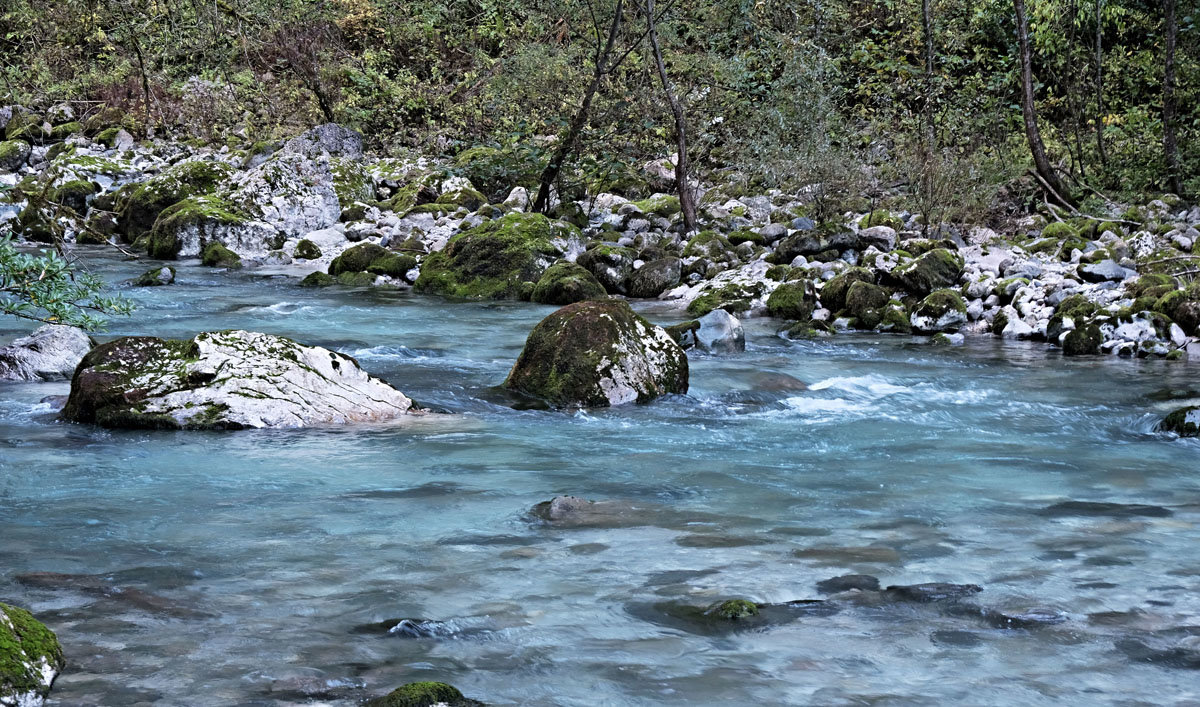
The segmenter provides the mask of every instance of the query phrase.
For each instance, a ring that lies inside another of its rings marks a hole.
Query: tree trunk
[[[1176,0],[1164,0],[1165,28],[1165,65],[1164,70],[1162,119],[1163,123],[1163,148],[1167,168],[1169,185],[1174,194],[1181,195],[1182,189],[1182,179],[1175,128],[1175,115],[1176,111],[1174,91],[1175,77],[1175,53],[1177,37]]]
[[[1051,198],[1065,206],[1073,207],[1070,197],[1049,161],[1039,130],[1036,111],[1032,70],[1032,61],[1028,21],[1026,14],[1024,0],[1014,0],[1021,67],[1021,101],[1026,133],[1037,173],[1049,189]]]
[[[933,88],[934,48],[931,0],[922,0],[922,20],[925,48],[925,96],[924,115],[927,149],[932,150],[934,134],[933,119]]]
[[[1095,86],[1096,99],[1095,132],[1098,156],[1102,168],[1107,168],[1107,155],[1103,136],[1105,107],[1103,95],[1103,72],[1102,27],[1102,0],[1095,0],[1095,59],[1096,63]]]
[[[694,194],[689,182],[689,167],[686,134],[686,123],[681,104],[670,82],[657,38],[655,19],[654,0],[646,0],[646,11],[648,36],[664,92],[669,102],[674,119],[674,128],[678,158],[675,165],[675,178],[686,231],[690,233],[697,230],[697,218]]]
[[[623,0],[617,0],[612,21],[605,46],[596,57],[593,76],[585,92],[582,102],[569,124],[565,134],[561,135],[554,153],[541,176],[538,191],[533,208],[534,212],[544,213],[548,210],[551,189],[567,159],[572,153],[587,122],[592,101],[600,86],[605,74],[610,70],[608,66],[620,29],[623,12]]]

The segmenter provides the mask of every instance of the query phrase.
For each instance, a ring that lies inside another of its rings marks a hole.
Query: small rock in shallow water
[[[870,591],[878,591],[880,587],[879,579],[871,575],[861,574],[850,574],[831,578],[819,582],[815,585],[819,592],[826,594],[833,594],[851,590]]]
[[[982,644],[982,640],[978,634],[969,631],[953,630],[940,630],[932,633],[930,637],[931,641],[936,644],[960,648],[972,648],[977,647]]]
[[[743,327],[738,319],[722,309],[715,309],[697,320],[700,326],[696,334],[697,343],[702,348],[709,351],[720,353],[737,353],[745,351],[745,337]]]
[[[1051,505],[1041,510],[1040,514],[1054,517],[1071,516],[1139,517],[1168,517],[1174,515],[1171,510],[1158,506],[1139,504],[1127,504],[1100,502],[1068,501]]]
[[[1159,425],[1157,429],[1161,431],[1172,432],[1182,437],[1195,437],[1200,436],[1200,406],[1191,406],[1176,410],[1169,414]]]
[[[865,547],[815,547],[799,549],[792,552],[798,558],[818,560],[823,564],[879,563],[886,564],[901,564],[900,554],[894,548],[883,546],[867,546]]]
[[[896,585],[888,586],[885,591],[890,597],[898,600],[925,603],[956,599],[982,592],[982,587],[972,584],[934,583],[924,583],[912,585]]]

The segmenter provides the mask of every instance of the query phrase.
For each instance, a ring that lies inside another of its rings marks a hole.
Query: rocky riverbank
[[[1200,206],[1190,208],[1169,194],[1143,205],[1113,205],[1107,214],[1086,216],[1047,209],[994,229],[961,224],[926,229],[914,214],[877,210],[819,224],[810,219],[811,197],[775,191],[752,196],[718,184],[701,187],[701,232],[684,233],[676,197],[669,196],[669,171],[652,164],[626,194],[577,194],[578,200],[556,199],[551,218],[527,213],[532,174],[506,173],[501,151],[474,147],[450,161],[365,156],[359,134],[329,124],[282,143],[218,148],[161,140],[138,142],[122,129],[122,116],[104,110],[80,122],[65,114],[52,120],[16,109],[4,127],[0,183],[12,188],[0,198],[0,222],[26,241],[87,244],[110,242],[151,259],[199,258],[215,267],[260,269],[302,277],[304,285],[411,288],[452,298],[530,300],[561,305],[605,294],[676,302],[682,317],[697,318],[719,308],[741,318],[768,314],[786,321],[780,335],[803,338],[859,329],[921,335],[949,344],[973,334],[1048,341],[1068,355],[1110,353],[1129,356],[1200,357],[1200,286],[1192,282],[1193,246],[1200,237]],[[144,285],[170,281],[156,265]]]

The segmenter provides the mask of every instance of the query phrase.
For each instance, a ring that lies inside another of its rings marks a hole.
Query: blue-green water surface
[[[575,413],[519,409],[498,389],[531,327],[553,308],[513,303],[455,303],[403,293],[299,289],[295,279],[181,266],[175,286],[128,291],[140,308],[104,335],[190,336],[201,330],[242,328],[269,332],[340,350],[425,405],[455,413],[398,425],[223,433],[116,431],[56,422],[46,396],[66,394],[66,383],[0,384],[0,600],[28,606],[59,634],[70,662],[51,699],[52,705],[349,705],[413,680],[441,679],[496,705],[793,704],[1169,704],[1200,699],[1197,672],[1132,659],[1115,642],[1161,629],[1200,624],[1200,444],[1154,433],[1154,424],[1176,404],[1151,398],[1154,391],[1200,387],[1196,364],[1102,358],[1066,360],[1046,345],[971,339],[965,347],[935,347],[904,337],[859,334],[792,343],[774,335],[779,321],[747,321],[748,351],[740,355],[690,354],[691,392],[645,405]],[[815,582],[852,571],[877,575],[885,585],[937,581],[980,584],[976,604],[1009,612],[1049,609],[1067,620],[1045,628],[1001,629],[926,605],[849,606],[835,614],[714,634],[648,618],[646,607],[671,601],[700,607],[737,595],[765,603],[818,597]],[[531,520],[528,509],[558,494],[620,500],[645,510],[632,527],[559,528]],[[30,585],[16,578],[32,571],[99,576],[99,582],[146,593],[180,609],[165,611],[91,590]],[[1065,500],[1152,504],[1171,510],[1165,517],[1052,516],[1038,510]],[[354,627],[398,616],[449,622],[442,637],[408,638],[357,633]],[[113,282],[134,276],[146,265],[104,258],[97,270]],[[681,321],[677,311],[646,303],[638,308],[659,324]],[[0,341],[29,330],[18,322],[2,321]],[[305,689],[328,680],[329,694],[308,698]]]

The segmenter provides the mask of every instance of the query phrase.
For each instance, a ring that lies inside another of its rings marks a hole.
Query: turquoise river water
[[[1200,444],[1154,433],[1155,421],[1178,404],[1162,393],[1198,387],[1197,364],[1109,359],[1065,360],[1048,345],[981,340],[946,349],[903,337],[864,334],[789,343],[767,318],[747,322],[748,351],[740,355],[691,354],[691,392],[645,405],[575,413],[522,409],[498,389],[531,327],[553,308],[517,303],[455,303],[405,293],[300,289],[294,279],[181,265],[175,286],[127,291],[140,309],[102,335],[190,336],[201,330],[241,328],[277,333],[342,351],[425,405],[455,413],[401,425],[223,433],[114,431],[57,422],[46,396],[66,394],[67,383],[0,384],[0,600],[29,607],[58,633],[70,661],[50,700],[56,706],[353,704],[413,680],[440,679],[495,705],[807,704],[884,705],[1196,704],[1200,678],[1185,665],[1138,659],[1117,646],[1130,637],[1152,643],[1200,621]],[[668,608],[742,596],[764,603],[820,598],[815,582],[846,573],[872,573],[885,585],[940,581],[981,585],[971,603],[1005,612],[1050,611],[1065,620],[1045,627],[1004,628],[930,604],[855,605],[727,631],[671,619]],[[532,519],[528,509],[560,493],[633,504],[637,521],[596,528],[560,528]],[[1167,509],[1157,514],[1048,514],[1041,509],[1064,500],[1152,505]],[[431,636],[405,637],[355,628],[404,616],[441,622]],[[146,265],[103,258],[97,272],[114,283],[138,274]],[[18,579],[34,571],[94,576],[57,586]],[[669,325],[684,317],[658,303],[637,306],[652,321]],[[31,329],[0,320],[0,342]],[[1183,629],[1182,652],[1195,649],[1197,630]]]

